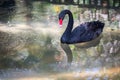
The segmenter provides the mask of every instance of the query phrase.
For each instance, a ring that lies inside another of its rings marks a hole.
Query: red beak
[[[59,24],[61,28],[63,21],[62,19],[59,19]]]

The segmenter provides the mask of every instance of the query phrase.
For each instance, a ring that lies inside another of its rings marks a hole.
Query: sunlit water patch
[[[45,72],[43,71],[39,72],[35,70],[27,69],[13,69],[1,70],[0,77],[1,80],[111,80],[109,79],[115,80],[119,80],[120,76],[119,74],[120,72],[120,68],[118,67],[119,68],[115,67],[117,68],[113,68],[105,69],[106,68],[99,69],[95,68],[91,69],[87,69],[79,71],[75,71],[65,72],[67,71],[59,72]]]

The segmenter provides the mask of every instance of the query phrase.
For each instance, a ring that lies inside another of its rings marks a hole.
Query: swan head
[[[59,26],[61,27],[62,26],[65,15],[62,14],[64,13],[60,13],[59,16]]]
[[[61,27],[65,16],[68,12],[71,12],[68,10],[62,10],[59,14],[59,24]]]
[[[71,11],[67,10],[62,10],[59,14],[59,21],[60,19],[64,20],[65,15]]]

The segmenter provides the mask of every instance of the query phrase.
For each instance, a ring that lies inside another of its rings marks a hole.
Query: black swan
[[[61,44],[61,46],[64,50],[66,53],[68,58],[68,62],[72,62],[72,57],[73,59],[72,52],[67,44],[74,44],[79,43],[86,42],[96,39],[102,32],[104,27],[104,23],[100,22],[101,21],[96,21],[86,22],[82,24],[81,24],[74,29],[73,30],[73,25],[74,21],[73,20],[73,16],[70,10],[64,10],[60,12],[59,17],[59,25],[62,26],[62,23],[66,14],[68,14],[69,18],[68,24],[66,29],[61,38],[61,43],[65,43],[66,44]]]
[[[74,20],[73,22],[73,18],[72,14],[70,10],[64,10],[60,12],[59,17],[59,24],[61,27],[62,23],[62,22],[66,14],[68,14],[69,18],[68,24],[66,29],[61,38],[61,43],[72,44],[84,42],[90,41],[98,37],[102,32],[104,27],[104,23],[100,22],[101,21],[96,21],[86,22],[82,24],[81,24],[74,29],[72,31]]]

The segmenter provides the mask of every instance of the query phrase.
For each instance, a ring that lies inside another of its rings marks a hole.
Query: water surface
[[[65,9],[70,9],[74,12],[78,11],[79,9],[74,10],[72,9],[76,7],[74,6],[62,6],[47,4],[42,5],[40,2],[38,4],[37,2],[32,4],[34,5],[32,13],[34,14],[32,20],[32,21],[25,17],[26,11],[20,6],[16,7],[19,9],[11,20],[10,20],[5,24],[1,23],[0,26],[0,80],[119,80],[120,78],[120,35],[120,31],[116,25],[111,25],[115,27],[114,29],[110,27],[107,20],[106,23],[103,33],[100,37],[95,40],[89,42],[73,45],[66,45],[64,46],[69,46],[73,54],[73,62],[71,63],[67,63],[67,59],[65,51],[61,48],[60,38],[67,25],[67,17],[65,18],[63,27],[61,29],[58,25],[57,19],[58,13],[57,11],[56,13],[56,8],[60,8],[60,10]],[[74,13],[75,20],[75,24],[73,25],[78,25],[79,21],[77,17],[77,13],[75,15]],[[40,6],[43,6],[43,10],[39,9]]]

